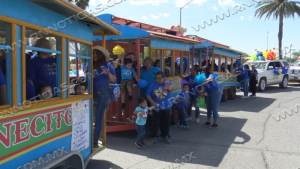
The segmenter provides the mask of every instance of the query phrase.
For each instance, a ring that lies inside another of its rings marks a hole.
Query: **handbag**
[[[206,108],[206,105],[205,98],[201,98],[201,97],[197,99],[197,104],[196,102],[197,107],[202,108]]]
[[[121,91],[120,90],[119,86],[116,82],[110,89],[110,92],[111,98],[113,101],[117,101],[120,96]]]

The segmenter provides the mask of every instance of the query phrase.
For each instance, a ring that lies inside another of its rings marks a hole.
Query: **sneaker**
[[[242,99],[248,99],[250,97],[246,96],[243,96]]]
[[[93,148],[98,149],[100,148],[98,144],[99,143],[94,143]]]
[[[135,144],[138,148],[142,148],[143,147],[142,143],[139,143],[135,142]]]
[[[171,143],[171,141],[169,137],[170,136],[166,136],[164,139],[164,142],[167,143]]]
[[[144,141],[143,141],[140,143],[144,146],[146,146],[146,142]]]
[[[181,128],[184,126],[181,124],[178,126]]]
[[[207,122],[202,125],[203,127],[207,127],[211,125],[211,123],[209,122]]]
[[[192,121],[192,118],[191,117],[187,117],[186,120],[187,121]]]
[[[189,126],[185,125],[187,126],[183,126],[184,131],[185,130],[189,129]]]
[[[200,121],[198,117],[195,121],[195,123],[199,123]]]
[[[129,101],[132,101],[132,95],[129,95],[128,97]]]
[[[214,124],[209,127],[210,129],[214,128],[218,128],[218,124]]]
[[[157,137],[153,137],[155,138],[152,138],[152,143],[154,144],[158,144],[158,140]]]
[[[254,97],[256,97],[256,95],[251,95]]]

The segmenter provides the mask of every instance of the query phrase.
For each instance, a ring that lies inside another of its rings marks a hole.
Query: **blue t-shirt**
[[[48,57],[47,59],[43,59],[38,57],[35,57],[35,58],[28,60],[26,68],[26,78],[31,80],[33,81],[35,90],[41,85],[47,84],[51,86],[53,91],[54,97],[56,94],[54,90],[53,90],[57,85],[57,78],[56,73],[57,75],[56,59],[52,57]]]
[[[141,79],[145,80],[146,82],[147,80],[147,86],[145,88],[141,88],[140,91],[140,97],[141,97],[147,100],[146,95],[148,89],[151,84],[155,82],[155,74],[159,71],[161,71],[161,69],[157,67],[152,66],[148,71],[146,70],[142,70],[140,73]]]
[[[26,99],[29,100],[34,100],[36,95],[35,93],[35,89],[33,85],[28,81],[26,81]]]
[[[183,56],[183,73],[187,73],[188,72],[188,68],[187,70],[188,65],[189,62],[188,58],[184,57]],[[176,59],[176,63],[180,66],[181,64],[181,58],[180,57]],[[186,69],[187,72],[184,72]]]
[[[256,77],[254,73],[251,71],[251,75],[252,77]],[[254,71],[256,74],[257,76],[258,72],[256,69],[255,69]]]
[[[197,90],[195,88],[197,87],[197,83],[195,81],[195,76],[191,74],[190,75],[184,78],[189,84],[189,91],[193,92]]]
[[[129,78],[129,80],[133,79],[133,75],[136,74],[135,70],[132,68],[129,69],[129,70],[125,67],[127,66],[122,66],[121,72],[122,74],[122,80],[128,80]]]
[[[249,73],[248,75],[249,70],[248,69],[244,69],[246,70],[243,70],[243,79],[245,80],[249,79]]]
[[[147,118],[148,114],[148,107],[146,106],[145,108],[137,107],[135,110],[135,111],[143,113],[141,114],[143,115],[139,114],[137,115],[136,124],[139,125],[145,125],[146,123]]]
[[[207,83],[203,83],[205,84],[203,85],[205,89],[205,90],[207,93],[211,93],[217,90],[219,90],[219,86],[217,81],[213,74],[210,74],[208,78],[212,77],[213,79],[214,80]]]
[[[179,96],[179,101],[177,105],[179,108],[185,106],[189,105],[188,104],[188,101],[180,102],[180,100],[184,100],[189,98],[189,93],[186,93],[182,91]]]
[[[172,92],[166,89],[164,89],[165,85],[165,82],[169,82],[170,86],[171,85],[173,84],[169,81],[165,80],[163,84],[158,84],[155,82],[151,84],[147,91],[147,96],[150,95],[152,97],[153,101],[159,104],[159,107],[154,108],[157,110],[166,110],[172,108]]]
[[[1,68],[0,69],[0,86],[5,85],[6,85],[6,81]]]
[[[115,70],[111,63],[107,62],[105,62],[103,66],[98,69],[97,71],[93,73],[94,81],[93,79],[94,90],[96,90],[102,88],[109,87],[109,85],[110,81],[108,75],[104,74],[102,74],[102,68],[104,68],[104,67],[109,70],[112,75],[116,75],[115,72]]]

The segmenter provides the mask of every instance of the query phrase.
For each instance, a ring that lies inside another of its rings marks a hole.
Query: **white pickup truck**
[[[274,70],[277,66],[278,68],[284,66],[286,67],[289,66],[288,62],[285,60],[268,60],[266,61],[250,61],[246,63],[251,69],[251,65],[255,65],[258,72],[258,78],[257,76],[258,84],[257,83],[259,91],[263,91],[265,90],[267,85],[270,85],[279,84],[280,89],[281,88],[287,88],[289,79],[291,78],[292,72],[290,68],[288,72],[289,73],[277,75],[274,74]]]
[[[294,63],[292,63],[290,67],[291,67],[292,74],[290,79],[288,80],[295,82],[299,82],[300,84],[300,60],[295,61]]]

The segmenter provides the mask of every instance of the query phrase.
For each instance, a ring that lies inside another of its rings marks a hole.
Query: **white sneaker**
[[[248,99],[250,97],[246,96],[243,96],[242,99]]]
[[[199,123],[200,122],[199,118],[195,120],[195,123]]]
[[[192,118],[191,117],[187,117],[186,120],[187,121],[192,121]]]

